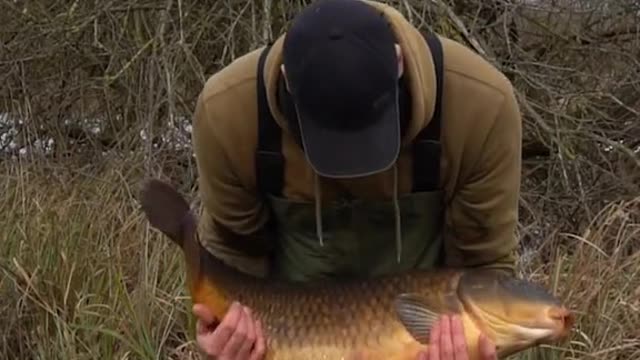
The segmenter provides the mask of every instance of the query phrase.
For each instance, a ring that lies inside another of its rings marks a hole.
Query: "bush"
[[[2,2],[0,14],[0,156],[3,166],[0,229],[3,235],[0,323],[8,331],[0,343],[2,359],[127,357],[188,359],[196,356],[190,335],[193,328],[183,290],[183,270],[178,250],[149,230],[135,202],[137,181],[161,173],[194,197],[195,170],[190,145],[190,121],[197,96],[207,77],[246,52],[281,34],[294,14],[309,1],[140,1],[109,0],[103,1],[35,0]],[[531,351],[530,358],[637,359],[640,355],[640,274],[638,202],[640,182],[640,90],[640,32],[637,26],[640,8],[637,1],[519,1],[495,0],[423,1],[384,1],[395,6],[423,31],[434,30],[466,44],[500,68],[515,84],[524,117],[523,186],[519,232],[522,242],[521,275],[539,279],[553,287],[581,313],[577,331],[565,348]]]

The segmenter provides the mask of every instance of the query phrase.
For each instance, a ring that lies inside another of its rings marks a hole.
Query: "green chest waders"
[[[321,209],[322,225],[322,244],[316,233],[317,217],[314,203],[290,201],[282,196],[284,172],[284,158],[281,152],[282,134],[268,107],[262,73],[264,61],[271,45],[265,48],[258,63],[258,106],[259,112],[258,149],[256,155],[256,176],[259,189],[271,207],[276,227],[276,235],[272,270],[275,277],[301,281],[338,276],[358,276],[367,277],[398,272],[414,268],[428,268],[440,265],[443,248],[441,233],[443,214],[442,191],[439,186],[441,146],[440,142],[442,81],[442,47],[436,35],[429,34],[426,38],[432,53],[436,70],[437,88],[435,112],[428,126],[421,131],[413,145],[413,188],[410,194],[399,196],[397,210],[393,201],[348,200],[332,202]],[[396,211],[400,211],[401,257],[397,257]]]

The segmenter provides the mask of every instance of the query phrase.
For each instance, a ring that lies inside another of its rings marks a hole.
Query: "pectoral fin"
[[[395,310],[398,317],[407,330],[416,340],[422,344],[426,344],[429,342],[430,332],[432,328],[439,318],[444,315],[457,312],[455,307],[445,305],[439,302],[432,301],[422,296],[415,294],[401,294],[396,299],[394,303]]]

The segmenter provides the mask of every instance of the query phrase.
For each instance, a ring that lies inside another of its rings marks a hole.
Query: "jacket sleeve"
[[[482,146],[473,169],[468,175],[451,201],[446,216],[445,239],[449,252],[449,264],[457,266],[494,268],[511,272],[515,271],[517,245],[516,230],[518,219],[518,202],[520,193],[522,128],[520,112],[514,92],[511,87],[505,97]]]
[[[256,276],[265,276],[268,272],[268,214],[261,200],[238,177],[234,165],[230,160],[227,151],[216,130],[220,128],[216,122],[218,118],[214,110],[208,107],[201,93],[196,106],[192,130],[192,139],[198,172],[198,184],[202,207],[199,226],[200,241],[205,248],[238,269]]]

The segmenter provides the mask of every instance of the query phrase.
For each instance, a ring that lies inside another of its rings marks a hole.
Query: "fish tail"
[[[204,304],[216,318],[221,319],[229,308],[230,302],[218,284],[211,278],[203,275],[203,263],[212,263],[212,259],[206,258],[208,253],[198,239],[196,218],[189,204],[183,196],[169,184],[157,179],[150,179],[144,183],[140,195],[140,201],[142,209],[151,225],[165,235],[181,248],[185,259],[187,278],[187,285],[194,304]]]
[[[157,179],[149,179],[143,185],[140,194],[140,203],[143,211],[152,227],[160,231],[184,250],[184,246],[185,232],[193,231],[192,227],[195,221],[189,205],[185,199],[171,186]]]

